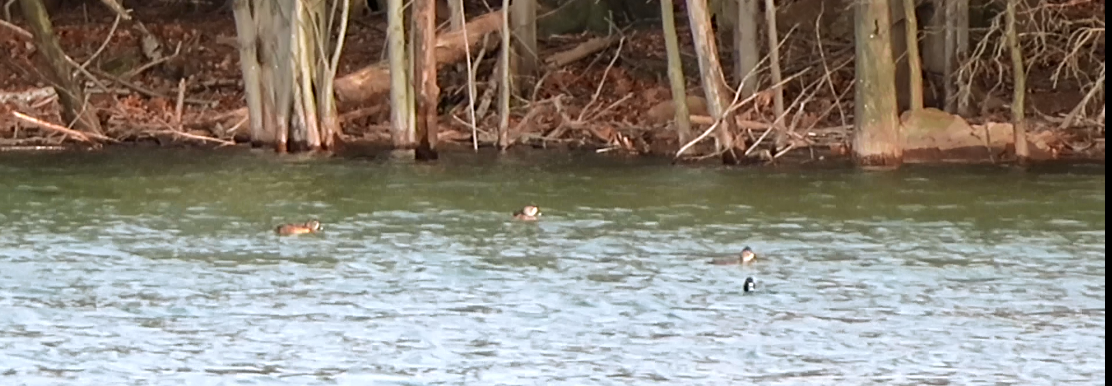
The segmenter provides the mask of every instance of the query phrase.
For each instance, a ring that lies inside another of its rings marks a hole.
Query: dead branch
[[[701,134],[687,143],[681,146],[674,157],[678,158],[688,149],[709,136],[721,123],[721,119],[717,120]],[[733,103],[723,114],[723,117],[731,116],[736,109],[751,102],[758,97],[762,93],[758,92],[738,102]],[[797,73],[782,80],[778,83],[773,85],[773,87],[778,87],[798,77],[801,73]],[[735,93],[735,101],[740,97],[741,87]]]
[[[16,101],[25,104],[29,103],[32,101],[55,96],[57,91],[52,87],[43,87],[41,88],[33,89],[17,92],[0,92],[0,103],[7,103],[12,101]]]
[[[608,37],[594,38],[579,44],[573,48],[550,55],[543,61],[548,65],[554,67],[562,67],[575,62],[606,48],[620,40],[618,36],[606,36]]]
[[[101,0],[101,2],[115,13],[119,17],[129,21],[132,20],[128,10],[124,9],[117,1],[113,0]]]
[[[1058,126],[1059,129],[1064,129],[1068,127],[1072,124],[1073,120],[1077,118],[1089,103],[1091,99],[1095,96],[1098,91],[1104,88],[1105,74],[1105,67],[1103,63],[1101,66],[1101,71],[1098,80],[1093,83],[1090,89],[1082,99],[1066,116]]]
[[[60,133],[80,141],[92,144],[97,144],[89,137],[104,141],[117,142],[116,140],[96,133],[85,133],[48,122],[23,114],[17,111],[12,111],[13,116],[23,121],[40,128]]]
[[[118,26],[121,19],[121,16],[118,14],[113,23],[105,39],[95,52],[79,66],[82,68],[86,68],[93,60],[100,55],[107,46],[114,34]]]
[[[0,25],[8,28],[15,32],[16,34],[29,40],[33,40],[33,35],[28,31],[22,28],[4,20],[0,20]]]

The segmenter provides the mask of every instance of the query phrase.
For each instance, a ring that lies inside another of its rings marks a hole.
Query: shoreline
[[[0,157],[19,155],[101,153],[140,149],[157,151],[166,150],[170,151],[187,150],[201,153],[216,152],[235,152],[256,153],[277,158],[286,157],[357,160],[405,160],[435,164],[442,161],[415,161],[413,149],[395,149],[389,141],[371,140],[346,141],[334,151],[299,153],[278,153],[263,147],[254,147],[248,142],[239,142],[233,145],[222,145],[181,141],[169,143],[162,143],[149,139],[104,144],[97,147],[83,146],[76,143],[57,145],[34,145],[0,146]],[[720,166],[729,168],[782,170],[786,169],[827,170],[859,169],[849,154],[825,148],[802,148],[791,150],[772,162],[754,158],[738,165],[723,165],[717,157],[698,159],[676,159],[670,154],[658,152],[634,152],[586,143],[557,143],[550,146],[519,143],[507,149],[506,153],[519,156],[534,153],[562,153],[572,156],[601,157],[617,159],[635,159],[677,166]],[[939,160],[932,162],[904,162],[897,170],[908,167],[921,168],[985,167],[992,166],[1016,167],[1015,159],[995,160],[979,159],[975,160]],[[1037,169],[1082,166],[1105,166],[1102,152],[1099,157],[1091,156],[1078,156],[1031,160],[1025,167],[1029,169]],[[480,144],[476,151],[471,143],[445,141],[438,144],[437,152],[455,157],[465,155],[484,156],[501,153],[491,144]]]

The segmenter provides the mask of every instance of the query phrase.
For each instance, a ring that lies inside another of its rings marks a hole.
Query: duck
[[[755,281],[752,277],[747,277],[744,282],[743,285],[743,290],[744,292],[748,292],[755,291],[757,287]]]
[[[298,223],[284,224],[277,227],[275,231],[278,235],[283,236],[316,233],[323,229],[323,228],[320,222],[316,220],[311,220],[304,223]]]
[[[710,264],[720,265],[743,264],[747,264],[753,261],[757,257],[750,247],[746,246],[742,250],[740,254],[736,258],[722,259],[716,259],[711,261]]]
[[[518,220],[527,221],[536,221],[541,215],[540,208],[534,205],[529,205],[513,212],[513,218]]]

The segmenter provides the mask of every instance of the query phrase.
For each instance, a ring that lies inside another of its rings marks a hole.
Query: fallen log
[[[468,54],[466,47],[476,50],[488,34],[500,31],[502,22],[501,11],[494,11],[473,19],[466,24],[464,29],[440,34],[436,40],[436,61],[438,67],[460,61]],[[338,103],[348,106],[357,105],[388,92],[390,88],[390,75],[389,64],[386,60],[378,63],[368,66],[339,78],[335,79],[335,93]]]
[[[554,54],[544,60],[546,64],[555,67],[562,67],[602,50],[608,47],[620,39],[616,36],[606,36],[608,37],[594,38],[582,43],[571,49]]]

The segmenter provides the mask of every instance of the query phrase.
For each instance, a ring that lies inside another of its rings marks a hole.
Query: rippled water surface
[[[448,154],[435,166],[377,160],[303,159],[244,153],[130,151],[79,155],[0,155],[0,168],[0,334],[0,383],[13,385],[286,384],[508,385],[979,384],[1105,384],[1105,180],[1103,168],[1021,173],[1001,169],[905,170],[893,173],[697,168],[557,154],[499,157]],[[279,238],[272,232],[277,223],[319,218],[327,227],[321,235]],[[733,255],[747,245],[761,256],[747,267],[707,265],[708,259]],[[543,220],[533,224],[509,222],[509,212],[530,202],[543,207]],[[748,275],[758,280],[758,292],[744,293],[740,285]]]

